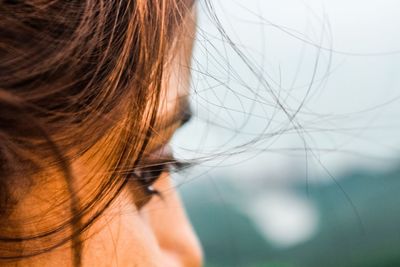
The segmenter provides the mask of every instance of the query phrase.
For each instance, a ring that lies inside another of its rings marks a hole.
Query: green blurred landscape
[[[337,183],[308,184],[308,193],[305,183],[294,184],[291,188],[294,193],[303,195],[315,204],[319,213],[319,225],[317,233],[307,241],[287,248],[279,248],[270,243],[255,227],[254,222],[231,201],[227,194],[240,202],[242,199],[251,197],[251,194],[242,192],[230,184],[228,179],[213,178],[214,183],[207,183],[207,178],[200,178],[181,187],[181,191],[190,217],[202,243],[205,253],[207,267],[223,267],[227,266],[250,267],[394,267],[400,266],[400,167],[387,171],[373,171],[353,170],[337,178]],[[215,186],[220,190],[216,192]]]

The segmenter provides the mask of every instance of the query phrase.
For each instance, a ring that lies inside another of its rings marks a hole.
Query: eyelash
[[[163,172],[172,172],[170,171],[178,172],[188,167],[189,164],[185,162],[172,158],[167,160],[163,160],[148,162],[145,164],[142,163],[143,167],[138,167],[129,175],[128,180],[134,180],[138,182],[141,186],[146,196],[146,200],[140,205],[140,208],[146,205],[154,196],[159,196],[162,200],[163,196],[161,192],[153,188],[153,184],[158,180]]]

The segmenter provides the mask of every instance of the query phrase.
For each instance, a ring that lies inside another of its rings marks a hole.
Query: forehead
[[[195,10],[193,9],[185,18],[177,39],[174,45],[169,62],[166,64],[159,104],[157,111],[157,115],[155,127],[153,130],[153,136],[150,147],[152,147],[158,143],[166,143],[172,135],[175,130],[180,126],[181,122],[186,120],[190,115],[189,103],[190,71],[191,67],[190,66],[194,40],[196,20]]]
[[[173,45],[170,60],[166,63],[165,72],[163,83],[163,88],[161,94],[160,114],[170,110],[175,104],[183,101],[182,99],[188,97],[190,81],[190,73],[192,53],[195,36],[196,16],[195,9],[187,14],[184,20]]]
[[[196,16],[195,7],[186,16],[173,46],[171,56],[169,61],[166,65],[162,91],[160,97],[160,103],[158,113],[161,117],[167,116],[167,114],[179,112],[188,107],[188,99],[190,83],[190,78],[191,60],[194,40],[195,38]]]

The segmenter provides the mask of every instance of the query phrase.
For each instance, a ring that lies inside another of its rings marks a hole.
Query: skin
[[[163,173],[155,183],[154,188],[162,193],[162,198],[155,196],[141,208],[138,204],[145,196],[142,190],[138,190],[138,184],[129,183],[95,223],[80,238],[84,240],[82,252],[82,266],[149,266],[177,267],[181,266],[196,267],[202,265],[202,252],[196,236],[186,215],[179,196],[171,182],[171,176],[167,173]],[[65,188],[65,182],[59,173],[50,171],[44,176],[49,177],[47,181],[27,192],[21,192],[19,208],[12,217],[16,220],[23,221],[39,215],[42,219],[31,225],[25,225],[22,229],[27,234],[35,232],[52,225],[60,217],[69,215],[69,211],[62,205],[58,205],[56,201],[66,195]],[[192,49],[195,23],[194,13],[187,20],[184,25],[186,34],[180,40],[182,45],[168,66],[166,78],[159,107],[158,118],[159,125],[173,117],[180,108],[188,94],[189,78],[189,67]],[[63,246],[41,255],[25,259],[15,263],[5,263],[1,266],[73,266],[71,241]],[[86,177],[100,157],[94,155],[77,159],[71,164],[75,176]],[[180,125],[179,121],[167,127],[158,129],[147,150],[152,151],[156,144],[167,142]],[[87,180],[83,179],[75,185],[80,189],[78,193],[80,197],[87,195],[94,186],[96,179]],[[102,144],[93,147],[93,151],[101,151]],[[95,155],[108,155],[104,152]]]

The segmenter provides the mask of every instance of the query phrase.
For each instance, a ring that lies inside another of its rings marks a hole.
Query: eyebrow
[[[147,156],[161,147],[165,145],[172,136],[172,134],[178,129],[190,121],[191,118],[193,117],[189,102],[186,96],[177,100],[176,105],[174,109],[168,112],[168,113],[164,119],[158,120],[152,129],[152,134],[151,140],[153,140],[161,137],[163,138],[155,143],[155,147],[149,146],[151,150],[147,155]],[[164,132],[168,132],[173,127],[177,127],[172,130],[168,135],[168,137],[162,137]]]
[[[165,121],[160,124],[159,126],[168,128],[176,124],[179,124],[179,128],[186,124],[192,119],[193,115],[188,99],[186,97],[180,100],[179,99],[177,106],[178,106],[175,110],[172,115],[168,116]]]
[[[192,119],[193,115],[192,111],[189,105],[181,112],[180,117],[181,117],[180,122],[180,127],[186,124]]]

